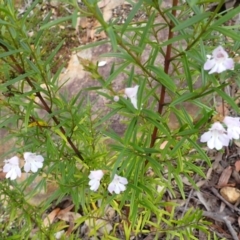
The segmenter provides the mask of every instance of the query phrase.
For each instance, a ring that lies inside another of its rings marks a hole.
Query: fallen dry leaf
[[[228,182],[233,170],[231,166],[230,166],[226,168],[225,168],[221,174],[221,175],[218,182],[218,187],[220,188],[227,185]]]
[[[66,207],[66,208],[61,210],[58,214],[58,215],[68,213],[66,212],[70,212],[73,208],[74,206],[72,203],[70,206]]]
[[[224,199],[228,201],[229,202],[234,204],[240,197],[240,190],[236,188],[232,187],[223,187],[220,191],[220,193]]]
[[[43,222],[43,226],[46,227],[50,226],[59,212],[60,210],[60,208],[57,208],[55,209],[47,215],[48,216],[44,218]]]
[[[163,142],[160,146],[160,148],[161,150],[165,148],[168,142],[167,140]]]
[[[235,163],[235,169],[238,173],[240,170],[240,160],[237,160]]]
[[[57,217],[58,218],[61,220],[68,222],[70,222],[71,219],[75,220],[74,221],[80,218],[81,217],[82,217],[79,213],[69,212],[65,212],[67,213],[58,214]]]

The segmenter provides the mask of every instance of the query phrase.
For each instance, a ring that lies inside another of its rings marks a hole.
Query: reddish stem
[[[169,71],[170,62],[171,60],[171,56],[172,44],[169,44],[167,47],[164,63],[164,71],[167,75]],[[161,115],[163,111],[165,96],[166,90],[165,86],[162,85],[158,105],[158,113]],[[158,129],[155,125],[151,138],[150,148],[151,146],[151,149],[154,145],[157,137],[157,133]],[[173,26],[174,28],[174,23],[171,21],[170,21],[168,37],[168,39],[169,41],[172,37],[173,39],[174,34],[172,30]],[[176,14],[176,10],[174,9],[177,5],[178,4],[178,0],[173,0],[172,7],[173,7],[172,12],[172,14],[175,18]],[[146,161],[146,165],[148,162],[149,161]]]

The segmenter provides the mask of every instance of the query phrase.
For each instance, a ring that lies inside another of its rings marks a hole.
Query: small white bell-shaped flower
[[[208,54],[208,58],[204,65],[204,70],[210,70],[209,73],[210,74],[215,73],[213,72],[220,73],[227,70],[233,70],[234,68],[234,62],[232,58],[229,58],[228,53],[223,49],[224,48],[220,46],[213,50],[212,55],[210,58]]]
[[[223,146],[228,146],[229,144],[230,139],[226,132],[226,131],[220,122],[215,122],[211,127],[208,132],[206,132],[201,136],[200,141],[203,142],[207,142],[207,146],[211,149],[217,148],[215,149],[219,150],[222,149]]]

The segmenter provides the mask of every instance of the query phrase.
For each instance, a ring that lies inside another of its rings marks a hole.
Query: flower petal
[[[213,68],[216,63],[217,62],[213,59],[208,59],[204,65],[204,70],[209,70]]]
[[[126,88],[125,90],[125,94],[126,94],[128,98],[136,97],[137,95],[138,90],[139,86],[137,84],[135,87],[131,88]]]
[[[206,132],[200,137],[200,142],[206,142],[210,140],[211,136],[212,136],[210,131]]]

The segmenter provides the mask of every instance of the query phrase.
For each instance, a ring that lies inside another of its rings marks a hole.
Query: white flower
[[[13,157],[8,160],[4,160],[5,164],[3,168],[3,172],[4,172],[8,173],[6,174],[6,178],[11,178],[9,179],[14,180],[18,177],[21,177],[21,170],[19,166],[19,158],[16,156]]]
[[[204,70],[210,70],[209,73],[210,74],[214,73],[215,72],[220,73],[224,71],[229,69],[232,70],[234,69],[234,63],[233,59],[228,57],[228,53],[223,49],[224,48],[220,46],[213,50],[211,58],[208,57],[208,59],[204,65]]]
[[[41,155],[37,155],[34,153],[29,152],[25,152],[24,154],[24,158],[25,162],[24,167],[25,172],[29,172],[30,170],[35,173],[36,171],[37,173],[38,169],[43,167],[43,163],[44,159]]]
[[[200,141],[203,142],[207,142],[207,144],[210,149],[214,149],[215,148],[218,150],[222,149],[223,146],[228,146],[230,139],[228,135],[227,136],[226,131],[220,122],[215,122],[209,130],[210,131],[206,132],[201,136]]]
[[[134,107],[137,109],[137,94],[139,86],[137,84],[135,87],[131,88],[126,88],[125,90],[125,94],[130,100]]]
[[[238,117],[233,117],[225,116],[224,120],[223,121],[227,127],[227,133],[230,139],[239,139],[240,133],[240,118]]]
[[[97,191],[100,185],[100,181],[102,178],[104,174],[102,170],[97,170],[93,171],[90,171],[90,175],[87,177],[91,180],[89,182],[90,190],[95,191]]]
[[[120,98],[118,97],[120,96],[114,96],[113,100],[116,102],[118,102]]]
[[[111,183],[110,183],[108,187],[108,191],[111,193],[116,192],[114,193],[118,194],[122,191],[125,191],[126,190],[126,186],[124,185],[128,184],[128,182],[126,178],[119,176],[116,174],[115,174],[114,178]]]

